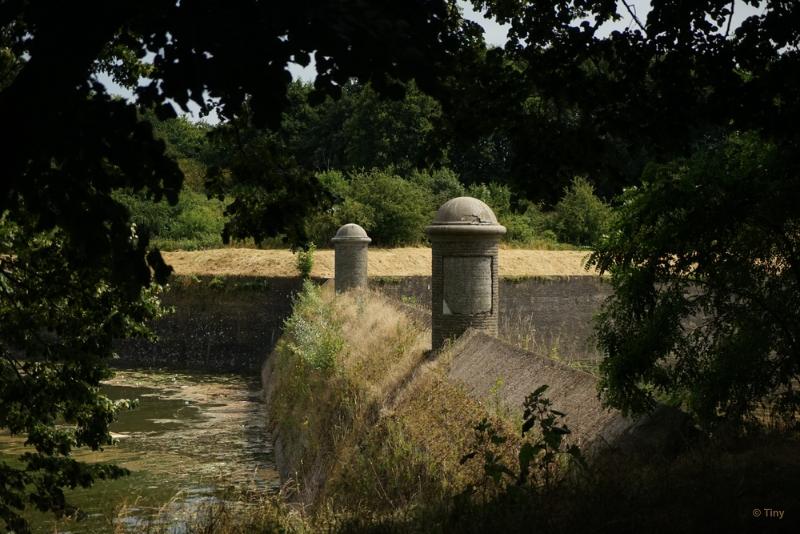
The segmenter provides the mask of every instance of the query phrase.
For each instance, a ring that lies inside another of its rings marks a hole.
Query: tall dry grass
[[[294,316],[265,371],[272,419],[287,462],[294,466],[291,483],[280,496],[241,493],[208,503],[188,516],[184,526],[187,532],[234,534],[249,532],[574,532],[699,532],[797,532],[800,515],[800,444],[795,435],[785,433],[772,436],[705,440],[672,457],[624,455],[612,451],[594,458],[588,470],[567,470],[544,489],[536,486],[490,486],[480,457],[462,463],[463,455],[476,446],[472,423],[486,416],[507,439],[495,447],[499,460],[512,467],[519,444],[519,428],[494,407],[478,403],[443,375],[451,355],[446,351],[433,360],[427,352],[430,333],[402,314],[381,295],[365,292],[336,296],[328,289],[316,289],[309,283],[295,305]],[[783,509],[784,520],[755,519],[752,510]],[[477,484],[489,489],[465,498],[464,488]],[[153,523],[150,533],[169,532],[163,524]]]
[[[399,517],[447,500],[484,477],[481,464],[462,465],[460,458],[474,443],[473,425],[485,417],[494,418],[496,426],[509,426],[458,386],[445,379],[447,355],[430,360],[430,331],[399,311],[386,297],[372,291],[357,291],[335,296],[329,288],[318,289],[307,283],[264,374],[270,416],[284,464],[294,466],[289,474],[297,485],[294,498],[311,506],[313,517],[328,524],[355,521],[365,518]],[[319,344],[339,347],[332,356],[332,365],[314,365]],[[504,453],[511,462],[517,442],[511,438]]]
[[[592,352],[586,350],[586,346],[592,343],[592,339],[581,339],[577,338],[564,329],[557,331],[551,329],[543,331],[538,328],[535,316],[529,311],[522,308],[513,308],[500,315],[498,324],[499,338],[526,351],[561,362],[573,368],[582,370],[598,376],[601,355],[597,353],[592,358],[581,357],[575,355],[585,355]]]

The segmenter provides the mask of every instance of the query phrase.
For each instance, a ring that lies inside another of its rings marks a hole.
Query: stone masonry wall
[[[338,243],[335,247],[335,288],[337,292],[348,291],[346,290],[367,286],[368,243],[361,242],[359,243]]]
[[[446,339],[457,337],[470,327],[480,330],[492,335],[497,335],[497,312],[499,308],[498,258],[498,242],[497,238],[487,239],[467,238],[460,236],[452,240],[437,240],[432,248],[432,267],[431,288],[433,305],[442,308],[432,310],[432,345],[436,348],[440,347]],[[475,290],[477,297],[472,303],[461,302],[457,296],[468,294],[470,290]],[[487,259],[491,278],[480,280],[482,272],[486,267]],[[447,308],[443,305],[450,298]]]
[[[531,335],[531,342],[524,348],[548,356],[555,346],[561,355],[571,360],[597,361],[599,356],[592,340],[592,320],[603,301],[611,292],[610,284],[595,276],[573,277],[537,277],[499,280],[500,295],[498,314],[498,336],[516,344],[527,335]],[[370,286],[410,306],[429,310],[432,296],[432,281],[430,277],[419,276],[415,277],[378,277],[370,279]]]
[[[249,278],[241,277],[219,278],[204,277],[193,280],[173,280],[164,300],[165,305],[174,307],[175,312],[161,319],[153,327],[160,340],[155,344],[142,339],[122,340],[116,347],[119,358],[112,361],[112,365],[119,367],[154,367],[180,370],[252,372],[258,370],[269,355],[280,336],[284,321],[291,312],[293,296],[300,288],[302,283],[299,278]]]

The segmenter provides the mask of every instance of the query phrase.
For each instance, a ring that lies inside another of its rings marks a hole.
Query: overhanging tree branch
[[[631,16],[634,21],[641,30],[647,35],[647,30],[640,20],[637,15],[634,7],[629,4],[627,0],[622,0],[622,2],[628,12]]]

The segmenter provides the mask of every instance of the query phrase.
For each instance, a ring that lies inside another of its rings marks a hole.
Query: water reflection
[[[33,513],[29,516],[38,532],[106,532],[112,530],[141,531],[150,521],[165,522],[174,526],[171,530],[180,532],[186,514],[234,489],[248,488],[252,491],[268,491],[277,485],[278,477],[274,467],[270,438],[267,431],[259,383],[234,375],[182,374],[149,371],[119,371],[114,378],[103,386],[103,391],[112,399],[139,398],[139,408],[122,414],[110,429],[118,442],[101,452],[79,451],[74,456],[83,461],[116,463],[131,470],[133,475],[114,481],[102,481],[89,490],[80,489],[68,492],[68,499],[86,514],[84,520],[54,520],[52,516]],[[0,454],[16,455],[24,450],[23,439],[0,436]]]

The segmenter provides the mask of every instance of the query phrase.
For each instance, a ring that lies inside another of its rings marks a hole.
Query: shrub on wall
[[[319,290],[312,282],[308,280],[304,282],[302,291],[297,295],[292,314],[286,321],[284,326],[285,348],[291,355],[318,371],[328,371],[334,367],[336,357],[343,347],[343,340],[339,327],[333,319],[329,306],[322,301]]]
[[[306,249],[297,250],[296,266],[302,279],[308,279],[310,278],[314,263],[314,253],[316,250],[316,246],[312,241]]]

